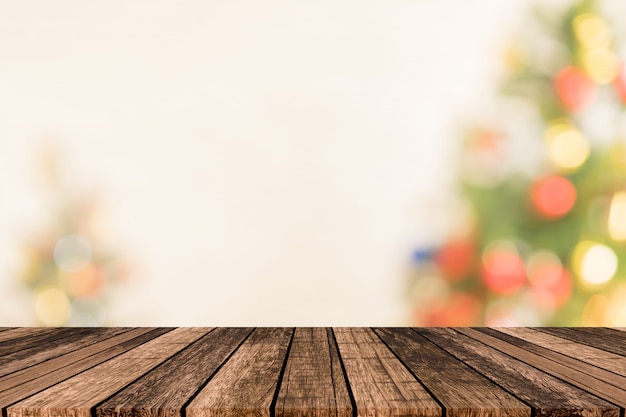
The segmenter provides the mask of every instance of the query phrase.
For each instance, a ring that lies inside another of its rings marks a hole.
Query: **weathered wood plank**
[[[1,342],[0,343],[0,356],[10,354],[30,347],[49,343],[57,339],[66,337],[79,332],[79,330],[70,328],[24,328],[22,332],[17,332],[21,335],[18,337],[12,337]]]
[[[620,408],[593,395],[560,380],[497,350],[457,332],[449,328],[422,328],[417,331],[444,350],[507,390],[533,408],[537,417],[561,417],[567,415],[582,415],[590,417],[618,417],[620,413]]]
[[[597,348],[582,344],[535,329],[516,327],[514,328],[497,328],[498,331],[502,332],[534,344],[590,364],[599,367],[626,377],[626,358],[622,356]]]
[[[590,346],[610,352],[619,355],[626,356],[626,334],[619,332],[612,331],[611,329],[599,328],[536,328],[537,330],[560,337],[565,338],[584,345]]]
[[[270,410],[293,333],[293,329],[283,328],[257,328],[207,384],[188,405],[185,411],[187,417],[230,416],[235,417],[270,416]]]
[[[131,330],[130,328],[81,328],[77,333],[70,334],[66,337],[53,340],[45,344],[40,344],[18,351],[0,357],[0,377],[4,376],[9,374],[45,361],[92,344],[97,342]]]
[[[352,417],[352,406],[333,337],[329,328],[296,328],[295,333],[276,402],[275,413],[276,417],[303,417],[307,416],[324,417]]]
[[[96,412],[98,417],[179,417],[184,405],[248,336],[253,328],[218,328],[192,343],[188,348],[164,362],[98,406]]]
[[[44,390],[118,356],[171,331],[173,328],[140,328],[122,334],[105,341],[34,366],[27,369],[2,378],[2,384],[4,388],[0,393],[0,407],[4,408],[36,393]],[[67,364],[64,359],[69,359]],[[117,343],[111,346],[113,342]]]
[[[413,415],[438,417],[442,415],[442,410],[440,406],[406,368],[374,333],[370,328],[342,328],[333,328],[339,351],[354,399],[358,415],[369,416],[396,416]]]
[[[459,416],[487,417],[502,416],[531,417],[531,408],[491,381],[478,373],[419,334],[408,328],[381,328],[374,330],[413,373],[445,407],[447,416],[455,417]]]
[[[52,328],[34,327],[20,327],[16,328],[9,328],[1,333],[0,334],[0,346],[6,345],[2,342],[30,336],[38,334],[43,334],[53,332],[58,330]]]
[[[90,417],[90,409],[170,357],[189,345],[192,341],[199,338],[210,329],[198,332],[199,329],[177,328],[108,361],[94,367],[34,395],[6,409],[9,417],[58,417],[62,416],[73,417]],[[163,349],[164,344],[168,349]]]
[[[626,406],[626,380],[618,375],[585,363],[553,351],[533,344],[490,328],[480,328],[476,329],[464,328],[456,328],[457,331],[518,359],[547,373],[622,407]]]
[[[164,333],[164,330],[151,328],[143,328],[131,330],[66,354],[12,373],[0,378],[0,398],[2,398],[2,392],[13,388],[32,380],[38,380],[49,375],[65,375],[75,368],[77,373],[92,366],[130,349]],[[62,368],[66,368],[61,373],[55,372]],[[100,362],[93,362],[98,359]]]

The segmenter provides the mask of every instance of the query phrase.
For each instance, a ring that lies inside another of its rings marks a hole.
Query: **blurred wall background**
[[[24,325],[37,323],[32,307],[38,293],[20,284],[20,272],[29,261],[25,244],[56,221],[50,215],[51,195],[87,195],[97,203],[97,240],[124,261],[127,278],[107,294],[105,313],[88,323],[122,325],[399,325],[411,323],[404,271],[414,246],[433,239],[448,228],[456,131],[459,121],[479,116],[490,106],[504,45],[529,1],[455,0],[310,2],[196,1],[60,1],[27,0],[0,2],[0,325]],[[54,158],[55,175],[46,170],[46,158]],[[61,302],[51,294],[47,300],[55,306]],[[56,176],[56,186],[49,186],[49,176]]]

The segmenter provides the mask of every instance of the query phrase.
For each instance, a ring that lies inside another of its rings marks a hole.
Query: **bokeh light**
[[[583,47],[591,49],[598,48],[607,48],[610,46],[612,37],[611,29],[607,24],[605,20],[594,14],[590,13],[582,13],[574,18],[572,24],[575,35]]]
[[[546,130],[545,136],[548,155],[551,161],[557,169],[566,172],[574,171],[586,161],[590,153],[590,146],[586,137],[578,130],[566,122],[557,122],[550,125]]]
[[[583,68],[590,78],[592,80],[596,83],[601,85],[608,84],[614,81],[618,74],[620,67],[620,63],[615,53],[607,49],[593,49],[589,50],[585,50],[581,52],[581,60]]]
[[[483,271],[483,278],[487,287],[492,291],[497,294],[507,295],[515,292],[522,288],[526,281],[526,273],[523,261],[520,257],[516,247],[514,243],[509,241],[496,241],[487,246],[482,255]]]
[[[614,277],[618,267],[618,258],[614,251],[606,245],[589,240],[585,240],[577,244],[573,252],[572,259],[572,269],[576,272],[582,283],[587,287],[594,287],[605,284]]]
[[[611,238],[617,241],[626,241],[626,191],[619,191],[614,194],[610,206],[608,220],[608,230]]]
[[[88,240],[81,236],[75,235],[67,235],[59,239],[54,248],[54,258],[57,266],[64,271],[69,272],[76,272],[86,267],[90,262],[92,254],[92,250]]]
[[[585,72],[578,68],[573,66],[568,66],[559,71],[555,76],[555,87],[557,94],[564,106],[574,112],[579,111],[589,104],[595,95],[595,87],[592,81]]]
[[[47,326],[61,326],[70,318],[71,309],[70,301],[64,291],[57,287],[53,286],[46,286],[36,290],[34,307],[37,318],[41,323]]]
[[[543,216],[549,218],[556,218],[561,217],[568,213],[573,207],[576,201],[576,189],[570,180],[562,176],[548,176],[550,177],[540,178],[534,183],[531,190],[531,198],[538,213]]]

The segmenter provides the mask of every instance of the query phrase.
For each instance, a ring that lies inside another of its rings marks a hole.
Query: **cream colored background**
[[[29,322],[21,294],[13,290],[13,270],[20,257],[15,242],[44,221],[35,169],[36,157],[44,137],[57,137],[77,186],[101,192],[111,241],[136,264],[136,278],[112,300],[110,322],[121,325],[391,325],[408,324],[409,312],[404,299],[404,267],[413,247],[446,229],[447,188],[452,181],[451,159],[457,122],[487,109],[502,47],[528,1],[477,0],[355,1],[83,1],[7,0],[0,3],[0,289],[6,294],[0,313],[3,324],[18,325]]]

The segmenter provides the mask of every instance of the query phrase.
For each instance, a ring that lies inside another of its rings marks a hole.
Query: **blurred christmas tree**
[[[46,211],[52,214],[49,224],[37,232],[22,245],[25,261],[20,278],[32,295],[32,311],[37,324],[47,326],[96,326],[108,324],[105,305],[115,285],[127,276],[127,265],[115,255],[106,242],[106,229],[103,224],[102,210],[93,194],[76,193],[74,178],[69,178],[66,164],[61,164],[56,149],[46,149],[40,162],[44,191],[44,204]]]
[[[414,308],[414,325],[569,325],[626,326],[626,147],[625,134],[626,72],[616,44],[616,36],[599,1],[582,0],[557,13],[537,10],[522,36],[507,52],[507,71],[502,84],[497,113],[486,123],[466,129],[459,174],[459,186],[467,212],[466,227],[453,231],[440,246],[416,250],[411,274],[410,295]]]

